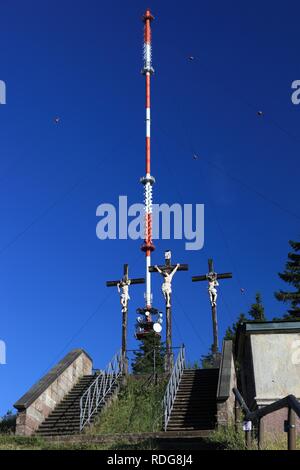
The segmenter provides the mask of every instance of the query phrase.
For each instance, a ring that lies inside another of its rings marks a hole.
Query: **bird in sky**
[[[198,160],[199,159],[198,155],[194,154],[193,153],[193,158],[194,160]]]
[[[60,121],[60,117],[56,116],[54,119],[55,124],[58,124]]]
[[[195,57],[191,55],[191,56],[188,57],[189,60],[192,61],[196,58]]]
[[[259,116],[263,116],[263,112],[262,111],[258,111],[257,114]]]

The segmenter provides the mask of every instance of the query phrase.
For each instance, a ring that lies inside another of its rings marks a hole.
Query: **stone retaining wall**
[[[237,386],[237,381],[232,348],[233,348],[231,340],[224,340],[223,342],[222,355],[220,367],[217,397],[217,426],[227,426],[235,422],[235,397],[232,389]]]
[[[16,426],[16,435],[30,435],[34,433],[40,425],[54,409],[57,405],[75,385],[81,377],[92,373],[92,360],[84,350],[80,349],[76,349],[69,353],[19,400],[13,405],[18,411]]]

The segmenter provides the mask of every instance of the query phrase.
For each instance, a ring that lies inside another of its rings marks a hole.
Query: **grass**
[[[125,438],[124,440],[109,444],[100,444],[89,442],[80,442],[82,443],[74,442],[54,442],[48,441],[39,437],[28,437],[0,434],[0,450],[149,450],[153,450],[153,445],[151,440],[147,440],[137,443],[128,442]]]
[[[276,437],[272,442],[268,442],[264,445],[262,450],[286,450],[288,449],[287,438],[287,434],[281,437]],[[300,436],[298,436],[296,442],[296,449],[299,450],[300,450]]]
[[[77,442],[56,442],[48,441],[40,437],[27,437],[4,434],[0,434],[0,450],[155,450],[155,444],[150,438],[140,442],[130,442],[126,440],[126,436],[114,442],[109,443]],[[243,431],[236,433],[233,426],[229,426],[215,431],[206,439],[207,443],[212,445],[215,450],[245,450],[244,437]],[[287,440],[285,436],[268,443],[263,450],[287,450]],[[297,449],[300,449],[300,436],[297,440]],[[255,451],[258,448],[255,441],[252,448]]]
[[[240,430],[241,431],[236,432],[234,426],[230,426],[226,427],[223,427],[212,432],[212,434],[207,438],[207,442],[211,443],[215,445],[217,449],[234,450],[246,450],[245,442],[245,438],[244,431]],[[280,437],[273,437],[271,441],[265,443],[261,450],[287,450],[287,435],[284,435]],[[258,450],[258,445],[256,440],[253,440],[252,446],[250,450]],[[300,435],[296,442],[296,449],[300,449]]]
[[[145,380],[128,377],[126,386],[121,391],[118,396],[104,412],[100,415],[91,428],[86,431],[89,434],[119,434],[134,433],[153,432],[160,431],[162,426],[162,407],[161,405],[166,385],[165,380],[157,385],[145,383]]]
[[[245,443],[244,432],[241,430],[236,433],[235,426],[231,425],[226,427],[221,427],[212,432],[207,439],[208,442],[214,445],[217,449],[236,450],[246,450]]]

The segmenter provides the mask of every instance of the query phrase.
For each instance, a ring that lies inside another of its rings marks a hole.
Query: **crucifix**
[[[171,251],[169,250],[165,252],[165,264],[157,266],[157,265],[149,267],[149,272],[157,272],[162,275],[163,279],[162,290],[165,300],[166,306],[166,360],[167,358],[166,367],[167,371],[171,372],[173,364],[172,345],[172,333],[171,310],[171,299],[172,287],[171,285],[173,277],[177,271],[188,271],[188,264],[181,264],[171,265]]]
[[[218,340],[218,335],[217,312],[216,308],[217,306],[217,287],[219,286],[218,279],[225,279],[232,278],[232,273],[226,273],[218,274],[214,271],[213,260],[209,258],[208,263],[208,273],[204,275],[198,276],[193,276],[192,279],[193,282],[202,281],[208,281],[208,290],[212,311],[213,333],[213,340],[212,351],[215,358],[218,354],[219,349]]]
[[[128,273],[128,264],[124,264],[123,272],[123,276],[121,280],[113,281],[107,281],[106,284],[107,287],[117,287],[118,291],[120,295],[120,301],[122,308],[122,353],[123,367],[123,371],[126,375],[128,372],[128,366],[126,357],[127,343],[127,324],[128,302],[130,300],[129,291],[129,286],[135,284],[141,284],[145,283],[145,279],[143,278],[130,279]]]

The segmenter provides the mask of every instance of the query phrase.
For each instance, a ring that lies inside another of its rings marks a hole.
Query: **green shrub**
[[[11,412],[13,411],[9,411],[1,418],[0,419],[0,433],[3,434],[14,434],[16,425],[16,415]]]

